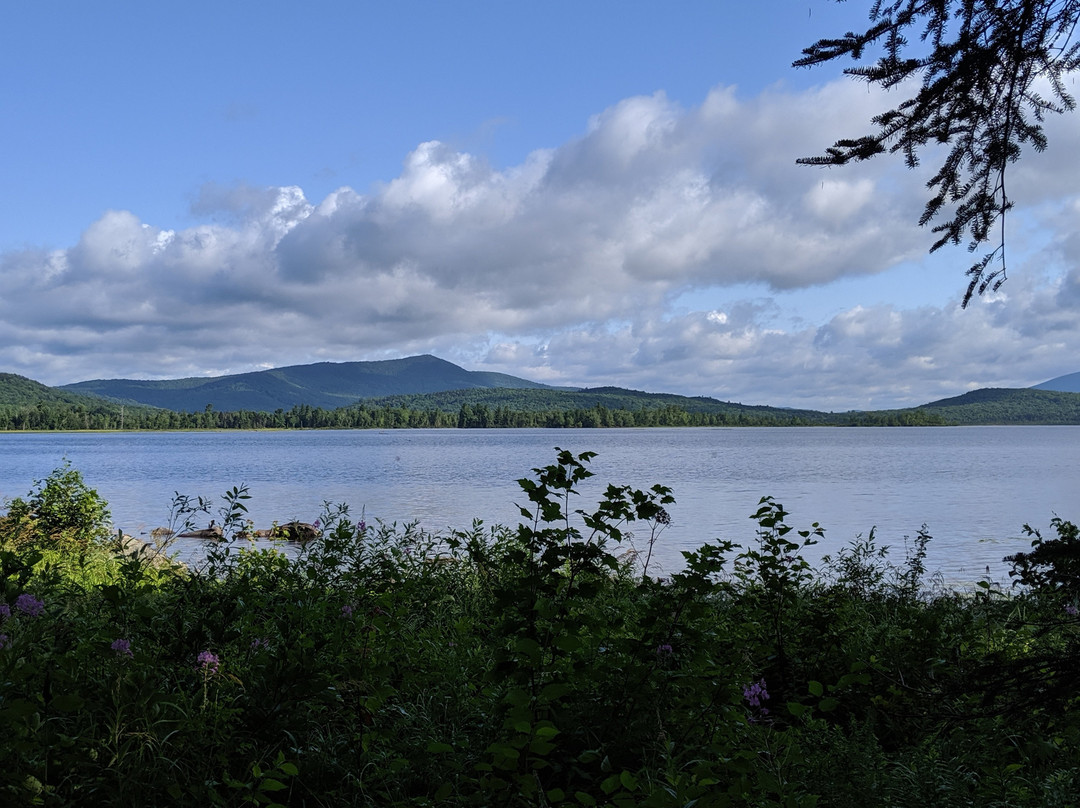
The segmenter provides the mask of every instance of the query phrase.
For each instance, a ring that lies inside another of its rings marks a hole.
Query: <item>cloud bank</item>
[[[582,136],[502,169],[439,142],[420,143],[406,158],[400,176],[362,192],[344,186],[319,202],[308,201],[299,187],[204,186],[191,208],[199,224],[182,229],[162,228],[122,209],[105,212],[71,248],[15,251],[0,255],[0,367],[52,384],[99,377],[171,377],[216,374],[315,361],[367,359],[431,352],[460,363],[562,384],[609,384],[770,404],[840,409],[909,405],[983,386],[1020,386],[1076,369],[1060,365],[1080,347],[1075,311],[1080,295],[1078,168],[1048,162],[1021,163],[1013,187],[1027,193],[1030,254],[1001,294],[958,312],[966,255],[959,256],[946,286],[955,292],[934,307],[860,302],[822,322],[781,323],[774,296],[878,274],[921,259],[931,238],[913,225],[922,209],[925,177],[885,158],[840,170],[822,171],[796,166],[793,160],[862,128],[882,102],[851,82],[838,82],[798,95],[778,88],[741,100],[733,87],[716,87],[700,106],[685,110],[660,94],[626,99],[592,118]],[[696,291],[733,290],[721,308],[686,308]],[[1076,138],[1076,122],[1055,122],[1050,140]]]

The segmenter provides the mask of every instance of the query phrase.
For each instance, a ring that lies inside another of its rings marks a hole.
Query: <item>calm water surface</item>
[[[590,467],[596,474],[583,489],[581,508],[593,504],[606,484],[671,487],[677,500],[670,525],[656,549],[664,570],[678,569],[682,551],[720,537],[745,544],[754,539],[753,513],[761,496],[771,495],[791,512],[788,522],[801,529],[817,521],[826,529],[825,539],[807,555],[814,560],[876,527],[879,540],[903,556],[904,539],[926,524],[932,536],[929,565],[953,582],[982,578],[988,566],[994,579],[1004,579],[1003,556],[1030,546],[1021,529],[1026,522],[1045,531],[1054,513],[1072,521],[1080,518],[1079,427],[962,427],[954,428],[749,428],[613,430],[451,430],[0,434],[0,501],[23,495],[67,458],[110,504],[114,524],[135,535],[167,523],[174,492],[215,499],[234,485],[249,485],[249,512],[257,527],[295,519],[314,521],[325,501],[349,503],[353,515],[399,523],[417,520],[430,530],[467,526],[477,517],[489,524],[517,524],[516,502],[527,501],[514,481],[553,461],[554,447],[599,453]]]

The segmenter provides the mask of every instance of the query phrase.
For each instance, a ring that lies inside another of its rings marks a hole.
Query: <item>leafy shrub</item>
[[[95,490],[87,486],[78,470],[72,468],[66,461],[63,466],[54,470],[46,479],[35,483],[35,488],[26,499],[16,498],[10,504],[3,531],[17,543],[23,542],[83,548],[108,539],[110,530],[110,515],[106,503]]]
[[[1013,565],[1008,575],[1016,579],[1015,583],[1041,594],[1057,594],[1075,597],[1080,594],[1080,528],[1073,523],[1054,516],[1051,525],[1057,534],[1056,538],[1044,539],[1038,530],[1025,525],[1024,530],[1027,535],[1034,536],[1031,552],[1014,554],[1003,559]]]

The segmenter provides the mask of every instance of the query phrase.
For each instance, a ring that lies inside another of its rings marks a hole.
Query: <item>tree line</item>
[[[619,410],[599,404],[593,407],[527,411],[498,406],[462,404],[456,412],[432,408],[357,405],[329,410],[304,404],[268,412],[246,410],[217,412],[209,405],[202,412],[182,412],[144,407],[132,407],[109,404],[93,405],[42,402],[32,405],[0,406],[0,431],[132,430],[277,429],[560,428],[849,425],[854,426],[922,426],[947,424],[944,418],[921,409],[820,415],[821,419],[810,419],[803,415],[739,410],[696,413],[674,405]]]

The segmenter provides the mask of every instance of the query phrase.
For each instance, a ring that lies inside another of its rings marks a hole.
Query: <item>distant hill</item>
[[[1080,372],[1060,376],[1055,378],[1034,386],[1030,389],[1080,393]]]
[[[468,371],[454,364],[428,355],[393,360],[299,365],[234,375],[159,381],[119,379],[86,381],[62,386],[61,390],[97,396],[119,403],[142,404],[180,412],[200,412],[210,404],[215,411],[244,411],[269,412],[301,405],[331,409],[347,406],[369,398],[475,388],[557,389],[542,384],[499,373]]]
[[[948,422],[963,425],[996,424],[1006,425],[1041,424],[1080,424],[1080,393],[1038,389],[984,388],[955,397],[944,399],[923,405],[921,409],[944,417]]]
[[[42,402],[47,403],[53,403],[84,404],[95,399],[90,397],[49,387],[31,379],[13,373],[0,373],[0,406],[31,406]]]
[[[93,396],[80,394],[46,386],[36,381],[12,373],[0,373],[0,429],[32,430],[55,429],[70,430],[93,429],[115,429],[135,425],[152,414],[163,411],[137,405],[123,405]]]

